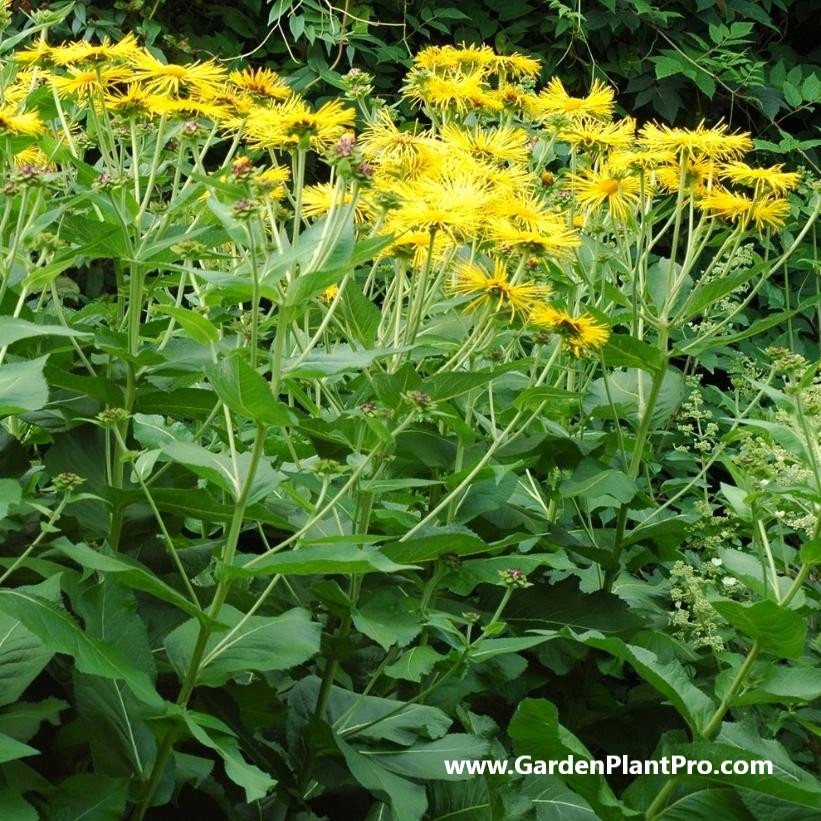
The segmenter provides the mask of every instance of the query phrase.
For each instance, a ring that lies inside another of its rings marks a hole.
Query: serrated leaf
[[[770,599],[753,603],[742,603],[730,600],[719,600],[711,603],[714,609],[736,629],[759,642],[762,650],[780,658],[799,658],[803,650],[808,627],[804,618],[796,612],[780,606]]]
[[[216,366],[208,370],[209,379],[220,398],[231,410],[260,424],[282,427],[293,424],[297,421],[292,411],[272,395],[270,384],[239,356],[232,356],[224,359]]]
[[[38,410],[47,404],[49,396],[48,386],[43,375],[43,369],[48,357],[42,356],[37,359],[10,364],[0,365],[0,417],[15,414]]]

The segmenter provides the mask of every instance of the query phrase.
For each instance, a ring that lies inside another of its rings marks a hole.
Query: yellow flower
[[[333,284],[326,287],[321,293],[321,298],[323,302],[328,303],[332,302],[336,297],[339,293],[340,290],[338,284]]]
[[[619,150],[608,154],[608,165],[615,171],[624,171],[636,169],[647,170],[655,169],[662,165],[670,165],[676,163],[676,154],[669,150],[647,149],[636,149],[632,150]]]
[[[421,132],[399,129],[394,122],[388,110],[382,108],[375,119],[361,134],[359,142],[363,155],[368,161],[387,166],[389,170],[394,170],[398,176],[404,177],[415,174],[420,170],[438,165],[442,147],[428,132]]]
[[[130,79],[145,83],[146,89],[155,93],[177,94],[183,91],[194,91],[201,95],[217,94],[226,80],[225,70],[213,61],[195,62],[183,65],[163,63],[146,51],[140,49],[132,59],[134,70]]]
[[[301,98],[294,96],[282,104],[268,109],[255,109],[249,114],[245,123],[245,129],[249,139],[255,146],[276,149],[288,149],[297,147],[323,149],[328,147],[354,125],[355,111],[345,107],[338,98],[328,102],[315,111]]]
[[[477,233],[484,220],[484,213],[490,198],[487,188],[474,179],[445,173],[440,175],[428,176],[409,183],[398,183],[394,190],[400,198],[401,206],[392,216],[392,223],[407,230],[443,232],[453,237],[461,237]]]
[[[0,107],[0,134],[11,136],[34,136],[45,132],[45,126],[36,112],[18,112],[14,106],[6,105]]]
[[[110,110],[115,111],[125,117],[153,115],[160,113],[164,105],[171,101],[167,97],[150,93],[140,85],[136,83],[129,83],[124,90],[106,94],[104,98],[105,104]]]
[[[525,314],[530,312],[541,298],[546,297],[550,290],[548,286],[529,282],[515,284],[510,281],[504,263],[498,259],[494,259],[492,273],[487,272],[485,268],[473,262],[466,262],[457,266],[456,278],[449,288],[451,293],[473,297],[468,307],[472,310],[485,305],[490,307],[497,312],[508,311],[513,319],[517,313]]]
[[[628,218],[632,209],[638,205],[640,200],[640,181],[634,176],[627,176],[615,172],[606,164],[598,169],[589,169],[579,174],[571,174],[566,177],[571,189],[575,193],[577,202],[584,208],[598,209],[603,206],[607,206],[612,219],[623,220]]]
[[[566,142],[578,150],[591,150],[606,151],[614,149],[625,149],[635,144],[635,120],[629,116],[617,122],[608,123],[587,119],[583,119],[573,123],[561,130],[559,137],[562,141]]]
[[[46,168],[50,170],[54,170],[55,166],[50,160],[48,156],[38,146],[30,146],[14,154],[14,162],[17,167],[26,166],[34,166],[40,168]]]
[[[428,47],[417,53],[413,61],[415,67],[434,72],[439,71],[465,71],[469,72],[478,71],[485,73],[493,66],[497,58],[492,49],[487,45],[473,46],[463,46],[459,47],[449,45]]]
[[[487,88],[484,84],[483,73],[457,74],[449,75],[445,77],[433,74],[424,74],[411,72],[403,89],[403,95],[419,104],[426,104],[435,109],[453,110],[463,114],[473,109],[481,107],[485,101]]]
[[[155,111],[163,115],[172,117],[176,116],[188,119],[193,118],[207,118],[217,123],[230,117],[227,109],[218,105],[191,98],[175,99],[157,93],[152,99],[152,104]]]
[[[492,113],[504,111],[519,115],[532,116],[537,106],[537,96],[526,91],[519,85],[508,83],[500,85],[497,89],[487,90],[481,102],[482,107]]]
[[[113,45],[108,38],[104,38],[101,44],[96,46],[84,40],[64,44],[51,48],[50,57],[55,64],[63,66],[74,63],[99,63],[119,59],[129,59],[137,56],[140,50],[136,39],[133,34],[127,34],[123,39]]]
[[[599,80],[594,80],[590,91],[586,97],[572,97],[565,89],[561,80],[557,78],[553,78],[538,96],[538,107],[541,113],[548,115],[564,114],[576,118],[608,118],[612,116],[615,103],[614,91]]]
[[[711,188],[716,172],[716,167],[712,161],[696,159],[688,156],[684,161],[684,191],[701,195],[707,193]],[[654,176],[660,188],[670,193],[677,193],[681,182],[682,164],[674,164],[667,166],[663,166],[656,169]]]
[[[53,48],[46,42],[45,33],[42,32],[31,48],[17,50],[13,55],[16,62],[25,64],[36,63],[43,65],[51,63]]]
[[[59,96],[64,97],[73,95],[81,97],[96,92],[106,92],[110,86],[123,82],[130,76],[128,71],[120,67],[97,68],[81,68],[74,66],[68,66],[68,74],[60,76],[54,75],[50,78],[51,83]]]
[[[730,181],[758,188],[762,186],[777,194],[784,194],[797,186],[801,176],[795,172],[783,172],[783,164],[765,168],[752,167],[741,161],[737,161],[726,164],[719,169],[719,176]]]
[[[263,171],[254,178],[254,182],[257,188],[261,189],[271,199],[278,200],[285,196],[287,192],[286,184],[290,178],[290,170],[282,166],[271,166]]]
[[[241,71],[234,71],[229,74],[229,81],[237,88],[257,98],[262,98],[277,101],[282,101],[288,99],[294,91],[285,83],[277,73],[269,69],[261,68],[253,69],[249,68]]]
[[[541,63],[538,59],[518,53],[514,53],[506,56],[497,56],[495,60],[495,65],[498,72],[510,75],[514,77],[534,77],[538,75],[541,69]]]
[[[454,124],[448,124],[441,129],[441,137],[444,142],[449,143],[478,160],[484,160],[495,163],[525,164],[528,159],[527,133],[522,129],[505,126],[500,126],[492,129],[468,128]]]
[[[557,226],[555,230],[547,233],[517,227],[506,220],[495,219],[491,220],[490,233],[492,238],[505,247],[515,249],[521,253],[536,256],[552,254],[558,257],[568,256],[571,250],[582,244],[576,233],[571,229],[565,226]]]
[[[638,143],[648,148],[660,150],[672,150],[679,155],[690,156],[700,159],[724,160],[738,158],[752,149],[752,143],[749,133],[739,132],[728,133],[728,125],[720,123],[708,129],[702,121],[696,129],[687,129],[649,123],[642,127]]]
[[[723,190],[715,190],[701,198],[698,204],[701,208],[733,222],[737,222],[744,228],[752,221],[759,230],[770,228],[777,230],[783,226],[790,211],[789,203],[785,199],[775,198],[752,199],[734,192]]]
[[[429,231],[403,231],[402,227],[389,220],[385,224],[384,235],[394,234],[396,239],[379,255],[383,258],[400,258],[409,259],[413,267],[419,268],[424,265],[430,249],[433,262],[438,265],[448,258],[455,248],[444,233],[436,233],[431,249],[431,236]]]
[[[546,327],[563,337],[563,347],[572,353],[576,358],[603,347],[606,343],[610,334],[609,328],[587,313],[576,317],[567,312],[559,310],[547,304],[540,304],[533,309],[530,315],[530,319],[534,324]]]
[[[302,213],[305,218],[314,218],[327,214],[330,210],[336,196],[338,201],[335,185],[329,183],[314,184],[303,189],[302,204]],[[369,208],[362,198],[358,196],[354,211],[355,221],[360,223],[365,221],[369,214]],[[350,205],[353,200],[350,192],[346,191],[342,198],[342,202],[336,201],[336,207]]]
[[[542,198],[536,194],[518,191],[511,196],[500,197],[494,204],[493,211],[494,215],[507,220],[516,227],[528,231],[548,234],[565,230],[566,224],[561,215],[547,209]]]

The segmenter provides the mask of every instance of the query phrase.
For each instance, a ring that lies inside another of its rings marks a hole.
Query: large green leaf
[[[40,816],[36,809],[29,803],[24,798],[21,794],[10,787],[0,788],[0,818],[13,819],[16,821],[39,821]]]
[[[597,379],[591,383],[590,388],[582,403],[585,413],[598,418],[616,418],[625,419],[637,427],[645,412],[652,382],[651,374],[635,369],[616,370],[607,376]],[[651,429],[655,429],[663,425],[678,407],[685,395],[685,385],[681,373],[676,370],[668,369],[663,378],[662,385],[651,414]]]
[[[421,630],[422,626],[418,610],[418,602],[395,588],[377,590],[368,595],[352,614],[354,625],[358,631],[375,641],[387,650],[395,644],[401,647],[405,646],[417,636]]]
[[[67,612],[58,605],[31,593],[18,589],[14,590],[0,590],[0,612],[19,620],[53,652],[69,654],[74,658],[77,669],[81,672],[115,680],[124,680],[142,701],[158,707],[163,703],[146,672],[136,667],[126,654],[118,647],[92,638],[82,630]]]
[[[125,814],[129,784],[129,780],[125,778],[113,778],[98,774],[81,774],[69,777],[60,783],[54,793],[49,808],[47,818],[57,821],[122,821]]]
[[[707,724],[716,708],[714,702],[693,684],[686,670],[680,662],[671,658],[662,661],[654,652],[643,647],[628,644],[618,638],[605,636],[601,633],[592,631],[578,634],[569,628],[551,634],[555,637],[564,637],[604,651],[627,663],[646,681],[665,697],[686,721],[696,734]]]
[[[218,570],[219,577],[226,579],[278,574],[287,575],[356,574],[375,572],[392,572],[403,569],[410,565],[395,563],[376,548],[361,548],[355,545],[345,543],[330,546],[322,545],[304,547],[298,550],[278,553],[246,567],[247,562],[256,557],[244,555],[239,556],[234,564],[220,566]]]
[[[55,651],[37,635],[26,627],[20,619],[4,612],[0,608],[0,706],[16,702],[31,683],[40,673],[51,659]],[[59,584],[61,579],[57,575],[36,586],[18,588],[18,590],[56,601],[60,594]]]
[[[549,775],[539,775],[537,776],[525,776],[521,784],[517,786],[516,795],[528,798],[530,800],[535,821],[596,821],[597,816],[586,800],[568,788],[566,784],[558,777]]]
[[[21,318],[2,316],[0,320],[0,347],[6,347],[22,339],[44,336],[77,337],[91,336],[86,332],[76,330],[60,325],[40,325]]]
[[[40,754],[37,749],[14,738],[4,733],[0,732],[0,764],[21,758]]]
[[[799,658],[802,652],[808,628],[805,619],[798,613],[780,606],[770,599],[753,603],[742,603],[731,600],[710,602],[716,611],[740,632],[758,641],[762,650],[782,658]]]
[[[348,771],[358,782],[375,796],[390,804],[394,821],[421,821],[427,807],[427,802],[424,787],[400,777],[356,750],[342,739],[337,737],[336,743],[345,760]]]
[[[38,410],[45,406],[48,401],[48,386],[43,375],[43,369],[48,357],[43,356],[36,359],[16,363],[0,365],[0,416],[15,414]]]
[[[245,618],[241,612],[230,606],[224,606],[220,612],[220,621],[237,630],[229,634],[212,634],[208,641],[197,678],[197,684],[214,687],[221,686],[234,677],[253,671],[265,672],[288,669],[306,661],[319,651],[321,631],[319,623],[312,620],[308,612],[300,608],[294,608],[277,617],[255,616]],[[167,636],[164,642],[169,659],[182,680],[190,663],[199,631],[199,623],[193,618],[178,627]]]
[[[394,748],[371,746],[358,750],[361,754],[389,770],[413,778],[426,780],[461,780],[476,777],[468,773],[449,775],[444,765],[444,760],[479,760],[489,755],[490,741],[472,735],[455,733],[433,741],[420,741],[409,747],[398,747]]]
[[[216,366],[208,370],[209,379],[216,392],[229,409],[260,424],[282,427],[293,424],[297,421],[292,411],[272,395],[270,384],[239,356],[231,356],[224,359]]]
[[[529,756],[534,759],[545,760],[558,760],[573,756],[577,760],[592,761],[593,757],[583,744],[559,722],[558,709],[547,700],[527,698],[520,703],[508,727],[508,734],[512,740],[516,756]],[[581,775],[572,774],[559,776],[590,804],[600,818],[610,821],[620,821],[638,813],[633,813],[620,803],[602,775]]]
[[[237,739],[226,725],[210,716],[192,711],[184,711],[182,715],[185,723],[192,736],[202,744],[218,753],[223,760],[226,774],[232,781],[244,789],[247,803],[253,802],[263,798],[277,784],[275,780],[256,766],[247,762],[241,753]]]
[[[189,615],[202,620],[207,618],[201,609],[193,602],[160,579],[149,569],[135,560],[123,555],[105,554],[91,548],[83,543],[73,544],[63,537],[55,541],[54,546],[72,559],[81,567],[105,574],[114,574],[121,583],[133,589],[149,593],[156,597],[173,605]]]

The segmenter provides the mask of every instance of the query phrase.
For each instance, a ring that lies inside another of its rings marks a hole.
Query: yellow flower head
[[[339,293],[340,289],[337,284],[333,284],[328,286],[322,291],[320,296],[323,302],[327,303],[331,303],[335,299]]]
[[[226,71],[214,61],[196,62],[183,65],[163,63],[146,51],[140,49],[132,59],[134,70],[130,78],[132,80],[145,83],[146,89],[154,93],[177,94],[184,91],[197,93],[202,96],[218,93],[226,80]]]
[[[13,105],[0,106],[0,134],[8,136],[35,136],[45,132],[45,126],[36,112],[18,112]]]
[[[586,119],[582,119],[572,123],[562,130],[559,138],[577,150],[609,151],[615,149],[626,149],[635,143],[635,120],[629,116],[617,122],[604,122]]]
[[[789,204],[785,199],[773,198],[754,199],[734,192],[721,189],[715,189],[700,199],[699,205],[702,209],[746,227],[753,222],[759,230],[770,228],[777,230],[783,227],[786,218],[791,210]]]
[[[608,163],[611,169],[618,172],[622,172],[630,170],[652,170],[664,165],[670,165],[675,163],[677,158],[674,152],[669,150],[647,149],[639,149],[632,150],[622,150],[614,151],[608,155]]]
[[[753,167],[741,161],[735,161],[722,166],[719,170],[719,176],[724,179],[759,189],[762,188],[767,189],[776,194],[783,195],[797,186],[801,176],[795,172],[783,172],[783,164],[762,168]]]
[[[538,256],[553,255],[557,257],[568,256],[573,249],[579,246],[581,242],[575,231],[562,225],[547,233],[541,231],[518,227],[507,220],[499,219],[491,220],[490,233],[491,237],[502,246],[530,256]]]
[[[721,122],[711,128],[706,128],[703,121],[694,129],[687,129],[649,123],[642,127],[638,143],[648,148],[674,151],[677,155],[699,159],[725,160],[738,158],[752,149],[752,143],[749,133],[739,132],[728,133],[728,126]]]
[[[39,37],[29,49],[20,49],[14,53],[14,59],[17,63],[30,64],[48,65],[52,63],[52,58],[53,48],[46,41],[45,33],[41,33]]]
[[[231,72],[229,76],[230,82],[238,89],[256,98],[271,100],[279,102],[288,99],[294,91],[285,83],[277,73],[269,69],[261,68],[253,69],[249,68],[244,70]]]
[[[315,111],[301,98],[293,96],[284,103],[268,109],[255,109],[249,114],[245,123],[245,129],[249,139],[255,146],[282,150],[300,147],[321,150],[327,148],[354,125],[355,111],[344,106],[341,100],[335,99],[328,102]]]
[[[589,169],[579,174],[569,174],[566,178],[580,206],[585,208],[596,209],[606,206],[611,216],[618,220],[625,220],[640,202],[640,181],[635,176],[614,172],[610,166],[605,164],[597,169]]]
[[[529,193],[525,191],[517,191],[513,195],[500,197],[494,204],[493,215],[508,221],[518,229],[545,234],[552,234],[559,233],[566,229],[566,223],[562,215],[547,209],[543,200],[538,194]]]
[[[113,45],[108,38],[104,38],[101,44],[96,46],[89,42],[84,40],[63,44],[50,49],[51,60],[58,65],[80,64],[84,63],[93,64],[102,63],[115,60],[129,59],[138,55],[140,51],[137,41],[133,34],[127,34],[123,39]]]
[[[423,169],[428,169],[440,165],[442,146],[427,132],[418,132],[414,130],[400,130],[394,122],[389,112],[383,108],[379,112],[375,120],[362,132],[359,142],[363,155],[369,162],[377,164],[403,178],[414,175]]]
[[[538,59],[517,53],[504,56],[497,56],[495,59],[495,67],[497,72],[514,77],[536,77],[539,73],[541,69],[541,63]]]
[[[103,68],[99,66],[92,68],[69,65],[67,69],[68,74],[60,76],[53,75],[50,80],[59,97],[78,96],[82,97],[97,92],[107,92],[111,86],[124,82],[130,75],[126,69],[116,66]]]
[[[443,76],[427,73],[411,72],[403,90],[403,95],[418,104],[424,104],[438,110],[451,110],[464,114],[471,110],[482,107],[486,99],[487,88],[484,83],[483,73],[476,72]]]
[[[493,67],[497,59],[492,49],[487,45],[473,46],[463,45],[459,47],[449,45],[428,47],[417,53],[413,61],[415,67],[434,72],[466,72],[471,73],[475,71],[486,73]]]
[[[660,188],[669,193],[677,193],[682,180],[682,170],[684,174],[683,183],[685,192],[689,192],[701,195],[707,193],[711,187],[716,174],[716,165],[711,161],[689,157],[676,164],[662,166],[655,170],[654,177]]]
[[[590,91],[586,97],[574,97],[568,94],[560,78],[553,78],[539,95],[537,104],[539,112],[545,115],[565,115],[575,118],[608,118],[612,116],[615,104],[615,96],[613,90],[598,80],[594,80]]]
[[[534,324],[546,327],[553,332],[563,336],[563,347],[578,358],[602,347],[606,344],[610,334],[609,328],[598,321],[589,314],[583,314],[575,317],[571,314],[546,304],[540,304],[533,309],[530,315],[530,319]]]
[[[473,262],[466,262],[457,266],[456,277],[449,289],[451,293],[472,297],[468,307],[472,310],[486,305],[496,312],[509,311],[511,320],[517,315],[529,313],[540,300],[548,295],[550,290],[548,286],[531,282],[515,283],[510,281],[504,263],[496,258],[493,263],[493,272],[489,273],[484,267]]]
[[[468,128],[454,124],[447,124],[441,131],[441,140],[468,154],[479,161],[502,164],[509,163],[522,165],[527,163],[529,154],[527,133],[522,129],[505,126],[488,129],[478,127]]]
[[[351,193],[347,190],[340,199],[335,186],[331,183],[323,183],[307,186],[303,190],[302,205],[302,213],[305,218],[314,218],[322,216],[328,213],[334,203],[336,208],[343,206],[349,206],[353,201]],[[370,212],[367,203],[359,196],[355,204],[354,217],[356,222],[361,223],[365,221]]]
[[[442,232],[452,237],[462,237],[478,233],[484,221],[484,213],[490,197],[487,187],[471,177],[460,177],[454,174],[443,173],[439,175],[425,177],[405,184],[398,183],[394,191],[400,198],[401,204],[392,217],[392,222],[406,230]]]

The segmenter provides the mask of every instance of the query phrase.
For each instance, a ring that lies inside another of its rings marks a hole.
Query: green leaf
[[[3,315],[0,319],[0,348],[8,346],[22,339],[44,336],[75,337],[84,337],[91,336],[90,333],[76,330],[60,325],[39,325],[24,319]]]
[[[475,662],[480,663],[496,656],[519,652],[542,644],[550,639],[543,636],[527,636],[523,637],[497,638],[483,638],[470,649],[469,658]]]
[[[732,600],[711,601],[714,609],[736,629],[758,641],[762,650],[780,658],[797,658],[801,656],[808,628],[805,619],[796,612],[780,606],[771,600],[743,604]]]
[[[189,615],[199,618],[205,616],[197,605],[156,576],[151,570],[125,555],[108,555],[92,549],[83,543],[73,544],[63,537],[55,541],[54,546],[77,563],[80,567],[104,574],[114,574],[120,582],[130,588],[149,593],[162,600],[172,604]]]
[[[354,749],[342,739],[337,737],[336,743],[345,760],[349,772],[358,782],[375,796],[390,804],[394,821],[422,821],[427,805],[424,787],[401,778]]]
[[[48,387],[43,374],[43,369],[48,357],[42,356],[37,359],[10,364],[0,365],[0,416],[4,416],[38,410],[45,406],[48,401]]]
[[[489,754],[490,741],[472,735],[455,733],[433,741],[420,741],[408,748],[399,747],[390,749],[371,746],[358,752],[387,769],[414,779],[431,780],[464,780],[477,777],[469,773],[448,775],[444,765],[444,760],[480,760]]]
[[[54,821],[109,821],[121,821],[125,815],[128,794],[129,780],[125,778],[112,778],[98,774],[82,774],[69,777],[60,783],[55,790],[49,807],[48,818]]]
[[[705,789],[690,793],[675,801],[663,810],[657,817],[666,821],[691,821],[695,818],[705,818],[734,819],[747,817],[744,806],[739,796],[735,791],[728,789]]]
[[[236,497],[240,492],[230,459],[228,454],[215,454],[201,446],[191,442],[172,441],[161,444],[161,449],[167,456],[189,468],[192,472],[217,486]]]
[[[54,603],[18,588],[17,590],[0,590],[0,612],[19,620],[53,652],[69,654],[74,658],[77,669],[81,672],[116,680],[125,680],[140,700],[153,705],[161,705],[162,701],[145,671],[134,666],[130,659],[117,647],[92,638],[82,630],[67,612]]]
[[[39,821],[40,816],[36,809],[24,799],[20,793],[16,792],[10,787],[0,788],[0,818],[13,819],[16,821]]]
[[[67,702],[54,698],[48,698],[36,703],[22,702],[18,701],[5,709],[0,715],[0,730],[18,740],[27,741],[34,737],[39,731],[42,724],[46,722],[56,727],[60,724],[60,713],[70,707]]]
[[[40,754],[37,749],[17,740],[10,736],[0,732],[0,764],[1,764],[21,758]]]
[[[534,821],[594,821],[597,817],[586,800],[571,790],[556,776],[540,774],[536,777],[526,777],[516,789],[516,796],[526,797],[530,800],[534,814]]]
[[[629,664],[645,681],[662,694],[685,720],[696,734],[708,723],[716,707],[713,701],[692,683],[686,670],[678,660],[672,658],[663,661],[651,650],[635,645],[628,644],[618,638],[605,636],[596,631],[579,634],[566,628],[551,634],[555,637],[566,637],[590,647],[600,649]]]
[[[288,669],[306,661],[319,651],[321,631],[320,624],[312,620],[308,612],[300,608],[294,608],[276,617],[252,616],[244,619],[244,614],[232,607],[225,605],[220,612],[220,621],[235,629],[226,634],[210,634],[196,682],[200,685],[218,687],[235,677],[252,671],[267,672]],[[194,618],[179,626],[166,637],[164,642],[169,659],[182,681],[188,669],[199,632],[199,623]]]
[[[594,460],[585,459],[579,464],[573,477],[562,482],[559,487],[559,491],[563,498],[581,497],[589,501],[591,509],[597,507],[613,507],[630,502],[638,492],[637,484],[621,471],[605,468]]]
[[[157,744],[154,736],[144,719],[151,716],[121,682],[85,675],[75,671],[73,678],[73,692],[76,710],[90,748],[96,772],[105,775],[147,780],[156,761]]]
[[[203,315],[194,311],[171,305],[156,305],[153,310],[170,316],[179,324],[191,339],[202,345],[208,346],[219,341],[219,330]]]
[[[41,672],[54,655],[54,651],[36,635],[26,627],[20,619],[0,611],[0,706],[16,702],[31,683]],[[59,583],[59,574],[37,586],[17,588],[47,598],[56,599],[60,596]]]
[[[612,334],[601,353],[602,358],[606,365],[614,367],[638,368],[654,374],[665,366],[665,358],[657,347],[651,346],[640,340],[624,334]]]
[[[14,479],[0,479],[0,521],[7,516],[10,506],[19,504],[22,498],[22,489],[18,481]]]
[[[805,564],[817,564],[821,563],[821,538],[817,538],[809,541],[802,545],[800,552],[800,561]]]
[[[809,704],[821,698],[821,677],[816,669],[775,666],[769,666],[764,675],[755,679],[747,690],[737,695],[732,701],[732,705],[743,705],[765,703],[777,703],[786,704],[805,703]]]
[[[355,351],[348,345],[340,342],[333,351],[313,350],[299,365],[295,359],[284,359],[283,364],[283,371],[288,378],[295,378],[304,379],[324,377],[352,371],[356,372],[365,370],[375,361],[410,349],[406,347],[374,349]]]
[[[487,552],[490,548],[483,540],[469,531],[456,527],[440,528],[429,535],[404,541],[383,545],[382,552],[394,561],[407,564],[415,564],[436,559],[445,554],[463,555]]]
[[[357,630],[382,646],[386,651],[395,644],[401,647],[406,645],[418,635],[422,627],[418,610],[418,603],[395,589],[380,589],[365,597],[363,605],[353,611],[353,622]]]
[[[668,56],[651,57],[652,62],[655,64],[655,74],[657,79],[662,79],[666,77],[673,76],[681,73],[686,66],[682,66],[682,64],[677,58]]]
[[[257,423],[282,427],[297,423],[297,419],[289,408],[272,395],[270,384],[239,356],[232,356],[224,359],[217,365],[207,371],[210,382],[221,399],[232,411],[253,420]]]
[[[547,700],[527,698],[520,703],[508,727],[508,734],[512,740],[516,756],[526,755],[539,760],[562,759],[572,755],[578,760],[592,761],[593,757],[583,744],[576,737],[560,724],[556,707]],[[618,801],[603,776],[590,774],[584,775],[571,774],[559,776],[588,802],[600,818],[606,821],[620,821],[633,814]]]
[[[244,566],[248,560],[257,558],[253,556],[239,556],[235,564],[229,565],[221,565],[218,570],[218,577],[226,579],[278,574],[292,575],[359,574],[373,572],[392,572],[410,567],[410,565],[396,563],[374,548],[363,549],[351,544],[338,544],[330,546],[310,546],[295,550],[275,554],[260,561],[249,567]]]
[[[217,752],[223,760],[226,774],[232,781],[244,789],[247,803],[253,802],[264,798],[277,782],[267,774],[253,764],[249,764],[241,754],[238,742],[227,726],[209,716],[191,711],[182,711],[183,718],[192,736],[203,745]]]
[[[404,653],[397,662],[387,666],[384,672],[390,677],[419,683],[432,670],[436,663],[445,657],[429,646],[424,645],[412,648]]]
[[[639,423],[642,415],[645,411],[647,398],[651,388],[651,375],[635,369],[625,370],[616,370],[606,377],[599,378],[592,382],[589,390],[583,401],[583,408],[586,413],[597,418],[624,418],[636,427]],[[685,397],[685,385],[681,373],[669,368],[664,376],[658,398],[652,411],[651,422],[652,430],[664,425]]]

